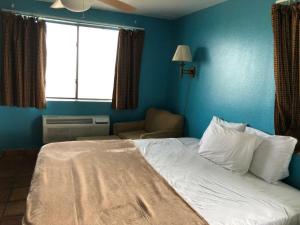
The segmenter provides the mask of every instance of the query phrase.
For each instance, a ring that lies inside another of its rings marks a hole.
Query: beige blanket
[[[27,207],[25,216],[23,220],[23,225],[151,225],[207,225],[206,221],[194,211],[188,205],[144,159],[132,141],[93,141],[71,142],[51,144],[44,147],[39,155],[30,190],[27,200]]]

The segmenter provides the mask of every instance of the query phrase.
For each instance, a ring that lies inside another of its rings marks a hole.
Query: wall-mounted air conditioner
[[[79,137],[102,136],[109,135],[110,123],[109,116],[43,116],[43,142],[45,143],[65,141],[72,141]]]

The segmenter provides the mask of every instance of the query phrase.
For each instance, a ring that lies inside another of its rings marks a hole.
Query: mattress
[[[137,140],[135,143],[144,157],[148,162],[174,189],[183,199],[211,225],[295,225],[300,224],[300,191],[280,182],[276,184],[270,184],[260,179],[249,173],[245,175],[236,174],[229,171],[200,156],[197,152],[199,139],[183,138],[181,139],[167,139]]]

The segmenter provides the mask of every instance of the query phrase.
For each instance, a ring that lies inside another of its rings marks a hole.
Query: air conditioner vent
[[[58,125],[67,124],[93,124],[93,119],[91,118],[87,118],[89,119],[47,119],[46,122],[48,124],[60,124]]]
[[[63,141],[71,141],[75,140],[79,137],[102,136],[109,135],[110,123],[109,116],[43,116],[43,141],[45,144],[47,143]]]

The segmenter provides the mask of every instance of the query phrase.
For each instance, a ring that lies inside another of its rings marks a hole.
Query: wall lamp
[[[179,62],[180,62],[180,74],[181,78],[182,78],[184,74],[188,75],[192,78],[194,78],[196,75],[196,67],[194,66],[188,69],[185,69],[185,63],[188,62],[192,62],[192,56],[191,51],[189,46],[185,45],[178,45],[172,61]]]

